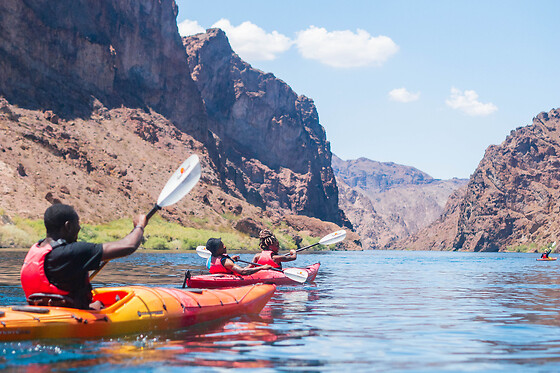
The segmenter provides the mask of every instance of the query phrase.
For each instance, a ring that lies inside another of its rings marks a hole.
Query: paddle
[[[290,279],[297,282],[302,283],[306,281],[308,276],[308,272],[302,269],[294,268],[288,268],[283,270],[276,268],[269,268],[274,271],[282,272]],[[212,253],[203,246],[198,246],[196,249],[197,254],[201,257],[207,259],[211,257]],[[257,263],[251,262],[239,259],[238,261],[241,262],[258,266],[260,265]]]
[[[201,175],[201,168],[198,155],[192,155],[180,165],[178,169],[173,173],[160,193],[157,202],[146,216],[147,221],[159,210],[163,207],[169,206],[177,202],[190,192],[199,180]],[[91,281],[108,262],[109,261],[104,261],[101,266],[91,274],[90,279]]]
[[[340,242],[344,240],[346,236],[346,231],[344,230],[341,230],[334,232],[327,235],[322,238],[319,242],[300,248],[295,251],[298,252],[308,249],[317,245],[329,245],[334,244]],[[290,255],[288,254],[284,254],[284,256]]]

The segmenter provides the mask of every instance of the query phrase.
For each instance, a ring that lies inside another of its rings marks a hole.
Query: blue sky
[[[202,1],[178,0],[179,12],[177,20],[181,34],[193,33],[219,25],[227,34],[234,51],[254,67],[273,74],[290,85],[295,92],[312,98],[317,107],[321,124],[325,127],[334,154],[345,160],[362,157],[414,166],[436,178],[470,177],[490,144],[500,144],[513,129],[530,124],[538,113],[560,107],[560,21],[560,1],[434,1],[381,1],[285,0],[281,1],[225,0]]]

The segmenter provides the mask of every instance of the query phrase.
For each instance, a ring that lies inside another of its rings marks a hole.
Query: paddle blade
[[[334,244],[340,242],[344,240],[346,236],[346,231],[344,230],[340,230],[323,237],[319,242],[319,244],[324,245],[329,245]]]
[[[163,207],[171,205],[177,202],[181,199],[188,193],[189,193],[199,180],[201,175],[201,170],[199,158],[195,153],[181,164],[181,165],[170,178],[161,192],[158,198],[157,203],[158,206]]]
[[[204,247],[206,246],[198,246],[196,249],[197,254],[201,257],[207,259],[211,257],[211,252]]]
[[[300,283],[304,283],[307,280],[308,276],[308,272],[303,269],[295,268],[290,268],[283,270],[283,272],[288,278],[292,280]]]

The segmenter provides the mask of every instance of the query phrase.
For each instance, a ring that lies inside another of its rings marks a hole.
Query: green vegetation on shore
[[[229,227],[225,227],[215,230],[185,227],[177,223],[166,221],[158,216],[154,216],[145,230],[145,240],[141,247],[145,249],[164,250],[193,250],[200,245],[204,245],[209,237],[220,237],[230,251],[258,251],[259,240]],[[45,229],[42,220],[32,220],[15,217],[12,224],[0,225],[0,247],[23,248],[29,247],[40,239],[45,237]],[[121,219],[104,224],[95,225],[83,224],[79,236],[80,241],[99,243],[109,242],[121,239],[131,231],[133,225],[131,219]],[[277,229],[272,229],[277,237],[283,250],[297,249],[294,236],[298,235],[302,240],[300,245],[305,246],[317,242],[319,238],[303,235],[285,226],[281,226]]]

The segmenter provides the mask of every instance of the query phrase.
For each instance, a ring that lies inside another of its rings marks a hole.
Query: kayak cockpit
[[[113,312],[125,304],[134,297],[135,293],[132,289],[106,288],[102,288],[98,289],[95,289],[92,291],[93,295],[93,301],[99,301],[106,307],[99,311],[101,313],[111,313]]]

